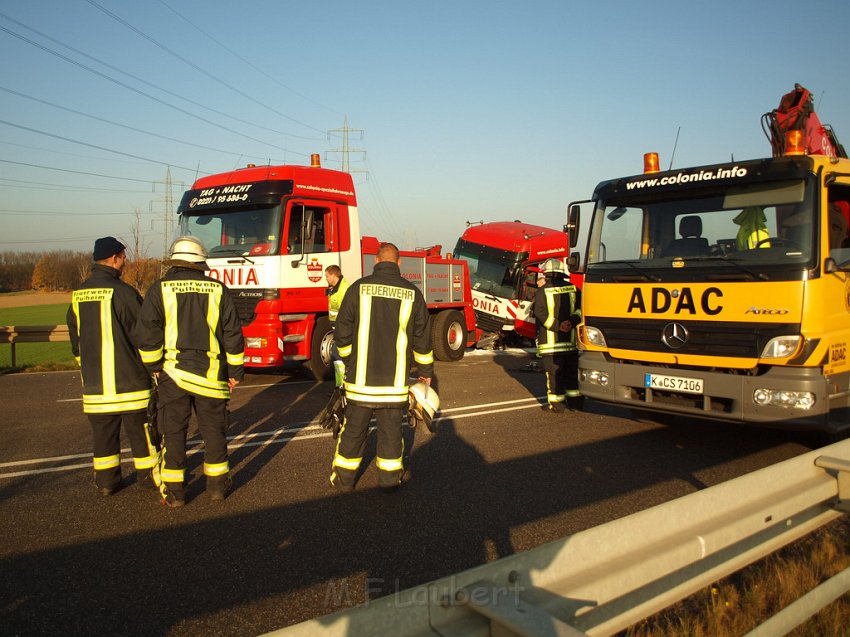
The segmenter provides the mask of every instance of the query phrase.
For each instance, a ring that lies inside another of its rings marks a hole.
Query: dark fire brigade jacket
[[[224,399],[229,398],[228,377],[242,381],[244,374],[244,341],[237,311],[229,291],[223,284],[207,276],[199,268],[178,266],[170,268],[164,277],[152,285],[146,294],[135,333],[142,360],[151,372],[164,371],[180,387],[186,391],[201,396]]]
[[[411,351],[420,377],[431,378],[433,374],[433,357],[427,309],[424,298],[418,288],[401,277],[398,264],[391,262],[380,262],[375,264],[373,273],[354,282],[345,294],[336,322],[334,339],[346,366],[345,389],[348,400],[372,406],[397,406],[408,403],[409,373],[409,358]]]
[[[576,328],[581,320],[581,292],[572,284],[562,278],[547,278],[547,283],[536,291],[534,302],[533,311],[537,324],[537,346],[539,355],[548,355],[565,352],[576,351]],[[569,320],[572,324],[572,329],[568,332],[560,332],[559,327],[564,320]]]
[[[151,393],[150,377],[131,339],[131,334],[138,317],[142,302],[140,295],[133,287],[120,280],[119,271],[111,267],[94,263],[91,275],[72,295],[72,302],[66,316],[72,352],[81,368],[83,388],[83,409],[86,414],[126,413],[146,409]]]

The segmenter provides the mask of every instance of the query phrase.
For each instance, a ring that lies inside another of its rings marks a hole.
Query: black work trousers
[[[168,491],[181,500],[185,495],[185,475],[187,448],[187,435],[190,418],[193,408],[197,417],[199,430],[204,443],[204,472],[208,479],[223,479],[229,472],[226,432],[228,424],[228,400],[201,396],[182,389],[165,373],[160,373],[158,388],[158,426],[163,438],[163,456],[162,479]]]
[[[387,407],[364,406],[353,401],[347,401],[344,421],[338,439],[331,478],[333,484],[349,487],[354,485],[362,460],[371,419],[374,414],[377,425],[377,453],[376,464],[379,470],[379,486],[389,488],[400,485],[403,473],[403,453],[402,422],[406,404]]]
[[[574,350],[541,356],[547,380],[547,399],[549,403],[565,402],[571,407],[580,407],[580,394],[578,388],[578,352]]]
[[[93,460],[95,471],[95,483],[98,488],[117,488],[121,481],[120,452],[120,431],[122,424],[130,444],[132,453],[137,465],[146,460],[150,453],[144,428],[147,418],[145,410],[136,412],[105,414],[87,414],[93,433]]]

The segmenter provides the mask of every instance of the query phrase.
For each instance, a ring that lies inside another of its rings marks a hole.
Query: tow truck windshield
[[[604,270],[640,271],[650,278],[660,274],[659,270],[702,268],[702,277],[707,269],[736,272],[743,276],[765,278],[763,271],[779,266],[799,270],[815,257],[816,223],[812,180],[794,179],[775,182],[763,182],[701,190],[692,197],[687,192],[663,193],[598,202],[593,215],[588,247],[588,272]]]

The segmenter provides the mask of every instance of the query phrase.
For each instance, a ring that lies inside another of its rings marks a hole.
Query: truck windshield
[[[594,212],[588,247],[588,266],[622,267],[624,261],[637,266],[643,271],[704,263],[710,268],[727,267],[746,272],[773,265],[787,266],[808,263],[815,253],[815,220],[812,181],[796,179],[776,182],[765,182],[731,186],[722,189],[702,190],[690,197],[680,190],[673,195],[656,194],[646,198],[621,197],[617,200],[599,201]]]
[[[280,206],[247,209],[206,211],[200,215],[183,214],[180,221],[180,231],[182,235],[191,235],[197,237],[203,242],[211,257],[259,255],[276,254],[279,250],[280,224]]]
[[[464,240],[459,240],[455,249],[455,257],[468,261],[471,288],[480,292],[494,295],[501,298],[516,299],[518,295],[517,268],[523,256],[516,253],[469,242]]]

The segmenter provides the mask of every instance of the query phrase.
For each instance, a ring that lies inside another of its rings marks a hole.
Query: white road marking
[[[246,447],[265,446],[282,443],[306,441],[318,438],[330,437],[332,433],[309,421],[275,429],[271,431],[233,435],[228,437],[228,450],[235,450]],[[435,422],[449,420],[453,421],[499,413],[535,408],[539,408],[546,397],[542,396],[459,407],[442,410]],[[91,468],[92,453],[82,453],[59,456],[46,457],[0,463],[0,469],[35,465],[49,463],[57,463],[85,459],[90,462],[77,463],[7,472],[0,472],[0,478],[12,478],[56,472]],[[187,444],[187,456],[202,452],[202,440],[190,440]],[[127,464],[133,463],[132,457],[124,457],[121,462]],[[121,452],[126,455],[130,453],[130,449],[122,449]]]

